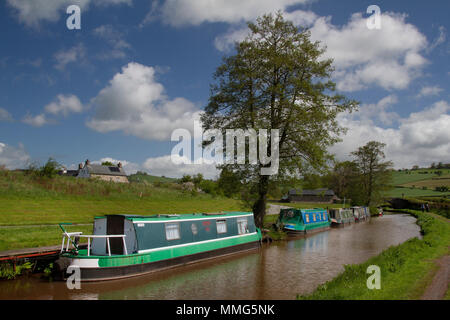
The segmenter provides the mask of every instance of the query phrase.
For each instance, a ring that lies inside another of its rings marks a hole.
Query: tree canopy
[[[224,165],[238,174],[256,194],[253,209],[257,225],[262,226],[269,183],[273,178],[278,180],[298,174],[306,167],[320,168],[324,166],[329,158],[328,148],[339,140],[339,135],[345,131],[338,123],[336,117],[341,112],[354,110],[359,103],[335,93],[335,84],[331,79],[333,70],[332,60],[323,58],[324,49],[319,42],[311,42],[309,30],[297,28],[291,21],[286,21],[281,13],[261,16],[255,23],[249,23],[250,34],[241,42],[236,44],[234,55],[224,58],[224,62],[216,71],[209,101],[202,116],[203,129],[221,129],[224,133],[226,129],[263,130],[279,129],[279,169],[277,175],[268,176],[259,174],[266,164]],[[269,142],[267,154],[271,153],[271,146]]]

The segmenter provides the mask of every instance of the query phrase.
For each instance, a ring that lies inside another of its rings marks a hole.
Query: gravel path
[[[445,256],[435,261],[439,268],[432,281],[425,291],[425,292],[421,298],[423,300],[441,300],[445,297],[450,281],[450,256]]]

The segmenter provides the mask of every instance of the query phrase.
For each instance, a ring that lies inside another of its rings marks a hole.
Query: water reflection
[[[206,299],[294,299],[297,294],[306,294],[314,290],[318,285],[331,279],[341,272],[344,264],[361,263],[390,246],[403,242],[410,238],[420,236],[419,229],[413,217],[406,215],[392,215],[374,219],[368,222],[356,224],[337,229],[333,229],[306,237],[264,246],[261,250],[186,266],[152,274],[128,279],[97,283],[82,283],[82,290],[68,290],[63,282],[44,282],[35,277],[13,281],[0,282],[0,299]]]

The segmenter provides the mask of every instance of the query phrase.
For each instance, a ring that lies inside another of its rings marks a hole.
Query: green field
[[[450,195],[450,192],[443,192],[435,191],[435,187],[446,186],[450,188],[450,170],[446,169],[419,169],[421,170],[397,171],[393,172],[392,181],[392,189],[385,193],[385,196],[390,197],[413,197],[436,196],[446,196]],[[443,175],[438,175],[436,171],[441,171]]]
[[[214,197],[206,194],[183,191],[180,185],[173,183],[168,183],[161,187],[157,187],[150,183],[117,184],[109,182],[62,177],[58,176],[53,179],[43,178],[25,174],[21,172],[0,171],[0,251],[13,249],[60,244],[62,234],[56,224],[63,222],[82,224],[91,224],[94,217],[109,214],[137,214],[144,215],[172,213],[217,212],[222,211],[250,211],[240,201],[223,197]],[[92,232],[92,226],[79,226],[83,232]],[[14,228],[7,228],[2,226],[14,226]]]

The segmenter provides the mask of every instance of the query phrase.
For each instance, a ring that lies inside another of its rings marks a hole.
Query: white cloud
[[[439,28],[439,35],[427,49],[427,52],[431,52],[434,49],[446,41],[446,31],[445,27],[441,26]]]
[[[389,126],[401,119],[398,114],[388,110],[395,105],[399,101],[395,95],[390,95],[385,97],[378,102],[373,104],[362,104],[357,112],[348,115],[348,119],[349,118],[353,120],[358,120],[365,123],[370,122],[380,122],[381,124]]]
[[[418,98],[430,96],[437,96],[444,90],[438,86],[426,86],[422,88],[419,93],[416,97]]]
[[[190,175],[194,175],[200,173],[207,179],[214,179],[218,177],[220,173],[216,168],[215,164],[190,164],[190,160],[185,157],[174,155],[176,161],[172,161],[170,154],[166,156],[156,157],[147,159],[142,166],[146,170],[152,175],[161,176],[163,175],[167,177],[180,178],[186,174]]]
[[[261,15],[279,10],[284,11],[290,6],[311,2],[307,0],[244,0],[246,1],[238,0],[166,0],[159,10],[162,16],[163,22],[173,26],[192,25],[199,25],[205,22],[215,22],[238,23],[245,21],[252,20]]]
[[[30,157],[22,144],[19,144],[17,148],[12,146],[10,146],[4,143],[0,143],[0,165],[4,165],[7,169],[11,169],[24,168],[30,160]]]
[[[0,122],[9,122],[13,121],[13,117],[12,116],[6,109],[0,108]]]
[[[82,12],[89,8],[90,3],[103,6],[125,4],[131,5],[133,0],[98,0],[94,1],[88,0],[7,0],[7,4],[13,9],[14,13],[20,22],[29,27],[38,27],[42,21],[51,22],[57,22],[60,18],[64,18],[68,17],[66,13],[67,7],[71,5],[77,5],[81,8]]]
[[[107,41],[112,48],[108,53],[104,53],[99,57],[103,59],[118,58],[122,58],[126,57],[126,49],[130,49],[131,45],[125,41],[123,33],[117,30],[111,25],[103,25],[94,29],[93,32],[94,35]]]
[[[353,14],[347,24],[340,26],[336,26],[331,23],[331,17],[318,17],[314,12],[299,10],[291,12],[284,12],[285,19],[293,21],[296,26],[309,27],[312,40],[321,42],[327,49],[323,58],[333,58],[336,69],[334,76],[338,89],[342,91],[355,91],[364,89],[374,85],[390,90],[407,88],[411,81],[421,75],[421,69],[428,63],[421,53],[427,49],[427,39],[415,26],[406,22],[406,16],[388,12],[381,15],[382,26],[380,30],[368,30],[367,21],[360,12]],[[233,48],[235,42],[242,41],[249,32],[248,28],[241,25],[234,26],[226,33],[217,37],[214,43],[216,48],[220,51],[226,52]]]
[[[123,67],[121,72],[116,74],[110,81],[109,85],[100,91],[98,95],[90,101],[95,110],[95,116],[87,122],[87,126],[94,130],[104,133],[114,131],[120,131],[149,140],[169,140],[173,130],[180,128],[191,129],[194,124],[194,120],[199,119],[200,111],[194,104],[187,100],[179,97],[171,100],[165,95],[163,86],[155,80],[155,68],[136,63],[130,63]]]
[[[65,95],[59,94],[55,101],[45,106],[45,111],[55,115],[62,114],[66,116],[70,113],[79,113],[83,111],[83,106],[77,96],[73,95]]]
[[[422,67],[428,62],[420,53],[425,50],[427,45],[426,37],[414,26],[405,22],[406,16],[387,12],[381,15],[381,30],[371,30],[367,28],[366,20],[361,13],[354,13],[347,24],[341,27],[331,24],[331,17],[322,17],[316,20],[311,30],[313,40],[322,41],[327,48],[325,57],[334,59],[334,64],[337,69],[336,75],[338,83],[338,89],[345,91],[354,91],[364,89],[371,85],[377,85],[385,89],[405,89],[413,79],[419,75]]]
[[[63,71],[65,68],[67,64],[76,62],[81,63],[82,63],[86,55],[86,50],[83,44],[79,44],[69,49],[65,50],[61,50],[57,52],[54,56],[55,59],[57,63],[56,62],[55,68],[61,71]]]
[[[34,116],[30,115],[32,114],[28,114],[23,118],[22,122],[23,122],[32,126],[37,127],[41,127],[45,125],[53,123],[53,121],[49,120],[44,113],[41,113],[41,114]]]
[[[340,115],[339,120],[340,124],[350,129],[347,134],[343,139],[343,142],[335,145],[329,150],[337,155],[338,159],[349,159],[350,152],[354,151],[359,147],[364,145],[369,141],[374,140],[383,142],[387,145],[385,151],[387,159],[393,161],[396,168],[409,168],[416,164],[422,166],[428,165],[433,162],[448,162],[448,157],[450,153],[450,132],[448,129],[450,126],[450,104],[445,101],[440,101],[435,103],[431,106],[417,113],[412,113],[406,118],[398,119],[399,124],[398,128],[383,128],[366,119],[360,120],[348,115]]]

